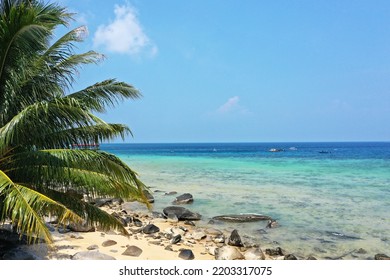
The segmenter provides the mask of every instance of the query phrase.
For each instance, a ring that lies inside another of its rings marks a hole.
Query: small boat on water
[[[285,151],[283,149],[273,148],[272,148],[268,151],[271,152],[280,152]]]

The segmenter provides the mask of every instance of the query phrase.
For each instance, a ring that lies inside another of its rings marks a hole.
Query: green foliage
[[[97,150],[79,150],[68,148],[75,144],[87,144],[105,141],[131,134],[129,128],[121,124],[108,124],[93,114],[97,112],[102,112],[125,99],[135,99],[141,96],[137,89],[126,83],[110,79],[95,84],[77,92],[68,94],[80,66],[99,62],[104,56],[92,51],[80,54],[74,53],[74,45],[82,41],[86,30],[83,26],[72,30],[53,43],[53,31],[62,24],[66,26],[71,19],[71,15],[62,6],[29,0],[3,0],[0,5],[0,222],[10,220],[16,227],[20,234],[26,234],[31,242],[41,237],[50,243],[51,236],[44,222],[46,216],[55,216],[61,224],[84,221],[92,225],[99,225],[105,228],[114,228],[126,232],[118,220],[100,209],[80,199],[80,195],[87,194],[97,197],[118,197],[128,200],[137,200],[147,203],[144,194],[146,187],[138,178],[136,173],[114,155]]]

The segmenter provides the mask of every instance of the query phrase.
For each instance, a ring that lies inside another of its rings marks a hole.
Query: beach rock
[[[133,222],[134,226],[138,227],[142,227],[143,225],[142,221],[137,218],[133,218]]]
[[[382,254],[376,254],[374,257],[375,260],[390,260],[390,257],[388,255]]]
[[[271,219],[271,220],[268,221],[266,228],[275,228],[279,226],[279,225],[276,220]]]
[[[172,203],[176,205],[181,204],[188,204],[193,203],[194,200],[192,194],[188,193],[185,193],[177,197],[176,198]]]
[[[167,232],[172,234],[173,236],[178,235],[184,235],[186,231],[184,228],[180,227],[174,227],[167,229]]]
[[[115,260],[115,258],[106,254],[101,253],[97,251],[82,251],[73,255],[71,259],[74,260]]]
[[[310,256],[306,259],[309,260],[316,260],[318,259],[313,256]]]
[[[145,226],[142,231],[143,231],[144,234],[152,234],[160,231],[160,229],[156,226],[153,224],[149,224]]]
[[[260,248],[251,248],[244,252],[245,261],[246,260],[265,260],[265,256],[263,252]]]
[[[98,207],[102,207],[106,205],[108,205],[112,202],[112,198],[98,198],[96,199],[95,199],[93,203],[94,205],[94,206]]]
[[[127,226],[130,219],[131,222],[131,218],[125,219],[127,218],[125,218],[120,214],[116,212],[113,212],[111,215],[117,219],[123,226]]]
[[[184,221],[185,226],[186,225],[195,226],[197,225],[192,221]]]
[[[222,246],[224,247],[216,248],[215,251],[215,259],[218,260],[238,260],[245,259],[241,252],[239,252],[237,248],[229,246]]]
[[[121,254],[127,256],[138,257],[142,254],[143,250],[140,248],[136,246],[135,246],[131,245],[133,246],[128,246],[124,252]]]
[[[112,246],[117,244],[118,243],[114,240],[107,240],[103,242],[102,245],[103,247],[107,247]]]
[[[171,192],[166,192],[165,195],[175,195],[178,193],[175,191],[169,191]]]
[[[154,211],[153,210],[152,215],[153,218],[166,219],[166,217],[163,213]]]
[[[163,213],[167,216],[170,214],[173,214],[177,216],[178,220],[182,221],[187,220],[199,220],[201,219],[201,215],[197,213],[194,213],[183,207],[177,206],[169,206],[163,209]]]
[[[284,256],[284,252],[283,252],[282,248],[278,247],[275,249],[266,249],[266,254],[270,256]]]
[[[83,224],[70,224],[68,225],[68,229],[74,232],[94,232],[96,230],[95,227],[92,226],[85,223],[81,223]]]
[[[177,223],[179,220],[177,216],[175,214],[171,213],[169,215],[168,213],[167,220],[167,221],[173,223]]]
[[[94,244],[95,245],[91,245],[87,247],[87,250],[95,250],[99,248],[98,245]]]
[[[227,222],[235,222],[239,223],[244,222],[253,222],[265,220],[272,220],[272,218],[268,216],[255,214],[240,214],[238,215],[222,215],[213,217],[212,220],[222,221]]]
[[[193,250],[187,249],[182,249],[179,254],[178,257],[185,260],[193,260],[195,257],[192,251]]]
[[[216,236],[223,235],[223,232],[217,229],[213,228],[207,228],[204,230],[207,235]]]
[[[171,244],[176,244],[180,242],[182,238],[183,237],[179,234],[174,236],[173,236],[171,240],[170,241]]]
[[[287,254],[289,255],[284,256],[284,260],[298,260],[296,256],[292,254]]]
[[[240,234],[239,236],[237,229],[233,230],[229,238],[228,243],[229,245],[233,246],[242,247],[244,246],[241,240]]]
[[[225,243],[225,239],[226,239],[224,234],[219,234],[221,235],[214,236],[212,239],[213,242],[216,243]]]
[[[199,241],[200,240],[206,237],[206,235],[204,231],[200,229],[198,229],[194,230],[191,234],[191,237],[194,239]]]

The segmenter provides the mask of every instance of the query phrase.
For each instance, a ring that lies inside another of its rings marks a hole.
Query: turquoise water
[[[154,192],[155,200],[153,211],[161,211],[165,207],[170,205],[175,196],[165,196],[164,192],[175,191],[179,193],[190,192],[194,197],[194,203],[185,207],[201,214],[203,218],[200,223],[206,225],[213,216],[226,214],[255,213],[268,215],[277,220],[280,227],[269,229],[265,228],[266,222],[239,224],[218,224],[213,226],[230,230],[237,228],[244,241],[259,243],[263,248],[273,248],[278,246],[302,258],[312,255],[320,259],[335,258],[345,255],[343,259],[369,259],[378,253],[390,254],[390,143],[233,143],[229,144],[123,144],[103,145],[102,149],[116,154],[137,171],[142,181],[148,185]],[[271,148],[283,149],[281,152],[269,152]],[[363,249],[368,253],[356,253],[359,248]]]

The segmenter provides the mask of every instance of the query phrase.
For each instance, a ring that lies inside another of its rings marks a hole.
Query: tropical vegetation
[[[83,222],[107,229],[116,229],[126,233],[125,229],[116,218],[83,199],[83,193],[95,197],[118,197],[128,200],[139,200],[145,202],[144,192],[146,188],[134,171],[117,157],[101,150],[85,149],[72,149],[73,145],[85,145],[107,141],[132,133],[126,125],[107,123],[96,115],[126,99],[135,99],[140,97],[139,91],[129,84],[111,78],[94,84],[84,89],[73,92],[73,85],[82,65],[97,63],[102,59],[102,55],[93,51],[82,53],[75,53],[75,45],[84,40],[85,26],[71,30],[60,38],[54,41],[55,31],[62,26],[68,27],[73,15],[67,12],[66,8],[56,4],[30,0],[2,0],[0,6],[0,223],[11,222],[19,234],[28,236],[29,241],[41,239],[50,242],[52,237],[45,222],[46,217],[55,217],[60,225]]]

